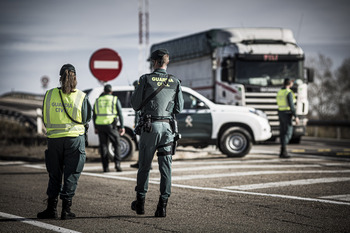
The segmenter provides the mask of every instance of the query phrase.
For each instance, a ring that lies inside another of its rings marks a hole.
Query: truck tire
[[[125,161],[130,160],[136,149],[136,145],[134,141],[132,140],[131,136],[126,133],[124,135],[120,137],[121,151],[121,157],[122,161]],[[108,155],[111,161],[114,161],[114,148],[111,142],[109,140],[108,143]]]
[[[227,155],[229,157],[243,157],[247,154],[248,154],[251,149],[252,145],[252,140],[250,135],[248,131],[241,127],[230,127],[221,135],[220,142],[219,140],[220,145],[219,147],[222,153]]]

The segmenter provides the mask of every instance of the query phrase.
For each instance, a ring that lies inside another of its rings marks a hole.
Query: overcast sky
[[[91,73],[89,67],[89,59],[94,52],[101,48],[110,48],[118,52],[123,61],[123,69],[117,78],[108,83],[115,85],[131,85],[133,81],[139,78],[138,65],[139,54],[138,33],[138,0],[0,0],[0,95],[12,91],[16,91],[43,94],[45,90],[41,86],[41,78],[46,75],[50,79],[49,88],[59,86],[59,70],[64,63],[71,63],[76,67],[78,80],[78,88],[82,90],[101,85]],[[150,24],[150,44],[214,28],[239,27],[282,27],[292,29],[299,45],[304,49],[307,59],[315,56],[320,53],[332,59],[334,63],[334,69],[341,65],[343,60],[350,57],[350,2],[345,0],[216,0],[149,0]]]

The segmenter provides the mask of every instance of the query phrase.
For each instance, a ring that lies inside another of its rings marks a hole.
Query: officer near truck
[[[294,115],[297,124],[299,124],[299,119],[296,114],[296,110],[294,105],[295,101],[295,97],[293,91],[290,89],[294,84],[293,80],[286,78],[284,81],[284,87],[278,91],[276,98],[278,107],[278,113],[280,125],[280,141],[281,145],[280,154],[280,158],[290,158],[290,156],[288,155],[286,147],[290,140],[293,134],[293,128],[292,119]]]
[[[151,74],[146,74],[140,77],[138,85],[131,99],[132,108],[136,111],[141,111],[140,121],[135,130],[140,134],[139,151],[139,167],[137,175],[137,184],[135,188],[136,194],[136,200],[132,202],[131,207],[138,214],[145,214],[144,206],[146,194],[148,190],[148,184],[151,165],[155,152],[157,151],[159,169],[161,176],[159,201],[155,213],[155,217],[166,217],[166,208],[171,192],[171,172],[172,156],[175,152],[176,141],[177,137],[177,127],[175,119],[175,114],[182,112],[184,102],[181,88],[180,81],[172,75],[166,73],[166,69],[169,62],[169,52],[165,49],[159,49],[151,53],[151,60],[154,70]]]

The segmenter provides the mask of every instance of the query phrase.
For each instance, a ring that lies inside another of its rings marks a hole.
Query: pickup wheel
[[[136,149],[136,145],[134,141],[132,140],[131,136],[126,133],[122,136],[120,136],[121,151],[121,155],[120,155],[122,160],[125,161],[131,158],[134,153]],[[108,144],[108,155],[111,161],[114,161],[114,149],[113,145],[109,139]]]
[[[252,146],[252,140],[250,135],[248,131],[241,127],[230,127],[223,133],[220,139],[220,147],[219,147],[222,153],[227,155],[229,157],[243,157],[247,154],[248,154]]]

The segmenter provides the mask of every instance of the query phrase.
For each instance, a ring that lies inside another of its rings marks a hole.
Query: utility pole
[[[138,6],[139,34],[139,51],[138,66],[138,70],[139,76],[149,71],[149,67],[147,62],[146,61],[148,57],[149,43],[149,4],[148,0],[139,0]]]

